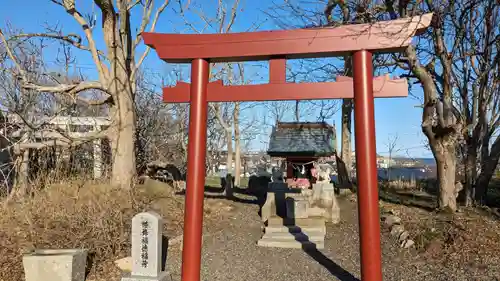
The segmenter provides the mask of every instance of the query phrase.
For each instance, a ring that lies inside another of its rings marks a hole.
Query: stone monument
[[[163,222],[161,216],[154,212],[143,212],[134,216],[132,220],[132,272],[128,275],[122,277],[121,281],[162,281],[171,280],[168,273],[162,270],[162,234]]]
[[[87,250],[83,249],[37,249],[32,252],[28,253],[23,256],[23,263],[25,274],[25,281],[31,281],[49,280],[54,281],[84,281],[87,258]]]

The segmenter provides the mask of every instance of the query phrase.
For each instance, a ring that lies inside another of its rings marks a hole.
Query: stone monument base
[[[172,281],[172,279],[170,273],[165,271],[158,274],[160,275],[155,277],[151,276],[135,276],[130,274],[126,275],[121,278],[121,281]]]

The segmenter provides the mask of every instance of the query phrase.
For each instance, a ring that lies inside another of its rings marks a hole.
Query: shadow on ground
[[[335,277],[342,281],[361,281],[349,272],[333,261],[322,253],[317,249],[313,247],[307,247],[302,250],[306,253],[313,259],[321,265],[331,273]]]
[[[406,192],[400,192],[394,189],[389,188],[385,188],[381,186],[379,192],[379,197],[380,199],[389,203],[398,204],[407,206],[420,208],[427,211],[434,211],[437,207],[437,198],[434,196],[426,196],[418,195]]]
[[[439,192],[438,185],[435,179],[421,180],[419,183],[421,190],[406,189],[399,189],[387,186],[386,182],[379,182],[379,195],[380,199],[390,203],[398,204],[407,206],[420,208],[429,211],[434,211],[438,207],[437,203]],[[495,209],[500,207],[500,179],[492,179],[488,188],[485,202],[485,206]],[[464,189],[461,191],[457,199],[461,205],[464,205],[465,199]]]
[[[231,186],[232,193],[229,197],[224,193],[224,189],[223,184],[229,181],[221,181],[220,186],[205,185],[204,190],[204,198],[215,199],[224,199],[239,203],[248,204],[252,204],[259,205],[259,210],[266,201],[267,193],[267,186],[270,181],[270,177],[260,176],[262,177],[254,176],[250,176],[248,183],[248,187]],[[185,191],[180,192],[175,193],[181,195],[185,195]],[[240,195],[246,195],[244,196],[238,196]],[[255,199],[251,198],[254,197]],[[260,215],[260,209],[259,212]]]
[[[337,278],[342,281],[361,281],[357,278],[355,276],[322,253],[317,247],[315,243],[309,244],[302,244],[302,249],[307,255],[318,263],[326,269],[331,274]],[[295,225],[295,219],[282,214],[279,210],[280,206],[276,206],[277,215],[281,217],[283,221],[283,225],[287,226],[290,234],[294,236],[296,241],[302,241],[296,236],[297,232],[292,232],[291,226]],[[295,213],[293,207],[296,205],[292,203],[293,204],[287,204],[286,208],[292,208],[291,213]],[[311,242],[309,238],[305,233],[301,231],[299,233],[307,236],[307,241]]]

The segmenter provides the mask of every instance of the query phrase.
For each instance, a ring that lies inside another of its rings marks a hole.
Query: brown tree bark
[[[233,146],[232,142],[233,136],[231,128],[229,126],[229,130],[226,130],[227,153],[227,158],[226,162],[227,174],[228,175],[232,176],[228,178],[231,178],[234,174],[234,172],[232,168],[233,162]],[[228,183],[227,182],[223,193],[223,194],[228,197],[232,196],[232,184]]]
[[[439,184],[439,195],[438,204],[441,210],[447,208],[452,211],[457,211],[457,196],[458,196],[455,183],[456,167],[456,156],[455,149],[454,145],[447,145],[440,142],[432,145],[434,147],[432,152],[436,154],[435,155],[437,162],[437,173]]]
[[[437,164],[439,189],[439,197],[438,204],[440,209],[448,209],[452,211],[457,211],[457,205],[456,199],[458,195],[455,184],[457,159],[456,155],[457,140],[461,131],[461,125],[453,114],[451,100],[451,77],[449,60],[446,54],[438,51],[443,47],[441,34],[435,29],[434,39],[436,40],[435,47],[438,53],[441,53],[444,66],[443,97],[441,101],[438,97],[438,89],[432,76],[426,68],[419,63],[414,46],[409,46],[405,53],[408,59],[408,63],[412,72],[422,84],[424,92],[424,106],[422,118],[422,131],[427,138]]]
[[[234,162],[235,166],[234,173],[235,181],[235,185],[239,187],[241,182],[241,142],[239,117],[240,113],[240,103],[236,102],[234,106],[233,117],[234,134],[235,150],[235,158]]]
[[[341,157],[345,165],[346,171],[349,178],[351,177],[352,165],[352,145],[351,141],[352,137],[352,123],[353,99],[343,99],[342,104],[342,117],[341,140]]]
[[[134,105],[134,97],[132,91],[126,88],[121,90],[117,100],[117,105],[111,108],[111,112],[113,112],[112,124],[109,130],[109,136],[112,158],[111,184],[126,188],[133,186],[136,176],[137,171],[136,170],[135,140],[136,134],[136,113]]]
[[[295,117],[295,122],[299,122],[300,120],[300,102],[301,101],[297,100],[295,102],[295,111],[294,109]]]
[[[477,177],[477,145],[475,140],[468,139],[467,142],[467,148],[466,152],[464,170],[465,174],[464,176],[465,184],[464,188],[465,198],[465,206],[469,207],[473,205],[475,198],[475,185]]]
[[[481,162],[481,172],[477,178],[476,185],[475,197],[476,203],[484,205],[486,203],[488,188],[488,186],[492,178],[499,163],[500,157],[500,137],[497,137],[491,148],[491,150],[487,158]]]
[[[101,9],[103,20],[103,29],[104,39],[107,49],[107,56],[110,63],[110,68],[104,76],[102,80],[106,80],[107,88],[108,93],[113,97],[113,103],[110,107],[110,115],[112,123],[109,129],[109,137],[112,150],[112,165],[111,180],[112,184],[124,188],[129,188],[133,186],[137,171],[136,170],[135,144],[136,130],[135,91],[135,80],[131,80],[133,63],[132,50],[132,39],[130,29],[130,13],[126,6],[120,6],[117,14],[112,3],[105,1],[96,1],[97,6]]]
[[[352,173],[351,174],[353,161],[352,160],[352,113],[354,104],[352,99],[343,99],[342,103],[341,148],[341,156],[345,169],[346,175],[342,175],[348,180],[344,183],[349,186],[342,187],[352,189],[351,179]],[[347,4],[343,1],[339,2],[335,1],[329,1],[326,7],[325,12],[328,21],[331,22],[333,19],[331,14],[336,5],[340,6],[342,13],[342,20],[343,24],[348,24],[350,20],[351,16],[350,10]],[[345,75],[352,77],[352,58],[349,56],[344,56],[344,69]]]
[[[345,171],[347,174],[343,176],[348,180],[344,183],[349,186],[341,187],[352,189],[351,182],[353,164],[352,157],[352,114],[354,106],[353,99],[342,99],[342,117],[341,140],[341,157],[343,161],[345,167]],[[347,76],[352,77],[353,74],[352,69],[352,58],[347,56],[344,59],[345,63],[345,67],[344,71]],[[344,18],[348,16],[345,14]]]

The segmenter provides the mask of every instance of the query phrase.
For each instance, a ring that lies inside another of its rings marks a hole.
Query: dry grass
[[[387,186],[390,188],[401,190],[400,189],[406,190],[409,189],[416,189],[419,187],[415,179],[407,180],[398,179],[396,180],[392,180],[387,183]]]
[[[174,198],[164,189],[151,192],[140,189],[129,191],[110,188],[104,185],[68,185],[53,185],[37,193],[31,198],[11,202],[0,209],[0,263],[0,281],[12,281],[23,280],[22,253],[37,248],[88,248],[93,259],[91,265],[91,275],[100,275],[108,263],[115,258],[129,254],[130,244],[130,224],[132,216],[138,212],[153,209],[158,204],[158,200],[163,200],[160,208],[155,209],[163,215],[167,225],[167,233],[179,233],[182,226],[183,198]]]
[[[500,243],[500,221],[481,209],[467,209],[460,213],[450,214],[431,212],[419,208],[383,202],[383,208],[391,210],[401,217],[405,226],[415,243],[418,254],[430,264],[439,264],[449,269],[460,268],[486,275],[500,276],[500,262],[500,254],[498,250]]]
[[[10,202],[0,207],[0,269],[0,281],[24,281],[22,262],[22,254],[36,248],[83,248],[88,249],[91,257],[87,264],[89,273],[88,280],[109,280],[119,278],[120,272],[113,264],[114,260],[130,255],[131,218],[139,212],[152,210],[158,212],[164,219],[164,235],[171,238],[182,234],[184,207],[184,197],[173,194],[171,186],[151,180],[146,186],[138,186],[132,191],[111,188],[102,184],[83,184],[81,183],[52,185],[35,193],[32,197]],[[222,200],[205,200],[205,225],[217,223],[222,216],[230,213],[232,207]]]

